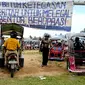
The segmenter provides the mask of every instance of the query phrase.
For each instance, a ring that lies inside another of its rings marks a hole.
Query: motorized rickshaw
[[[67,59],[67,67],[68,71],[76,73],[81,73],[85,72],[85,44],[83,43],[85,40],[85,33],[75,33],[77,34],[73,34],[72,37],[71,35],[68,41],[69,44],[68,45],[69,50],[68,48],[69,53]],[[76,40],[78,37],[79,41],[77,43]]]
[[[64,49],[65,45],[63,44],[65,44],[63,39],[56,37],[52,38],[51,39],[51,44],[50,48],[49,55],[48,59],[50,60],[54,60],[63,61],[65,56],[65,49],[64,51],[65,47]]]
[[[5,59],[5,51],[3,49],[3,44],[6,39],[10,37],[10,32],[14,31],[13,30],[17,32],[17,39],[20,43],[21,46],[19,52],[18,50],[19,60],[19,66],[22,67],[24,66],[24,57],[22,56],[23,44],[23,34],[24,28],[21,26],[17,24],[13,23],[5,23],[1,24],[1,45],[2,45],[0,59],[0,67],[4,67]],[[11,77],[15,76],[14,75],[14,73],[17,68],[17,65],[16,56],[17,58],[16,54],[13,53],[7,56],[7,63],[6,67],[8,68],[11,73]]]

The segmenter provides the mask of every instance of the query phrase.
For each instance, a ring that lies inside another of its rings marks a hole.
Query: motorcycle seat
[[[10,56],[17,56],[17,54],[13,53],[11,53],[7,55],[7,57]]]

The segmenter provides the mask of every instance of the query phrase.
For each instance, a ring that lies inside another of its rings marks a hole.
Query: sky
[[[79,32],[85,28],[85,6],[74,6],[73,12],[72,23],[72,28],[71,32]]]

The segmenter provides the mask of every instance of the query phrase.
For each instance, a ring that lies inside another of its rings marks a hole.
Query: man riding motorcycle
[[[18,40],[16,39],[17,35],[17,33],[13,30],[10,34],[11,38],[8,38],[4,43],[5,56],[5,65],[7,65],[7,56],[12,53],[15,53],[17,56],[17,62],[19,67],[19,61],[18,50],[20,49],[20,45]]]

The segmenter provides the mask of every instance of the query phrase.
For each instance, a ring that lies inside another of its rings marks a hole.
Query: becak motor
[[[63,49],[63,42],[62,44],[61,40],[51,40],[51,47],[49,53],[49,60],[60,60],[60,61],[64,60],[64,49],[63,51],[64,47]]]
[[[68,41],[69,45],[68,43],[69,49],[69,54],[67,58],[67,67],[68,71],[75,73],[85,73],[85,48],[84,43],[81,42],[84,40],[85,40],[85,33],[76,33],[71,36],[70,37]]]
[[[23,46],[23,35],[24,29],[21,25],[14,23],[5,23],[1,24],[1,36],[2,42],[1,43],[2,47],[1,54],[0,63],[0,67],[5,67],[3,66],[7,67],[10,72],[11,76],[11,77],[15,77],[14,76],[15,71],[19,70],[20,68],[24,66],[24,58],[22,54]]]

